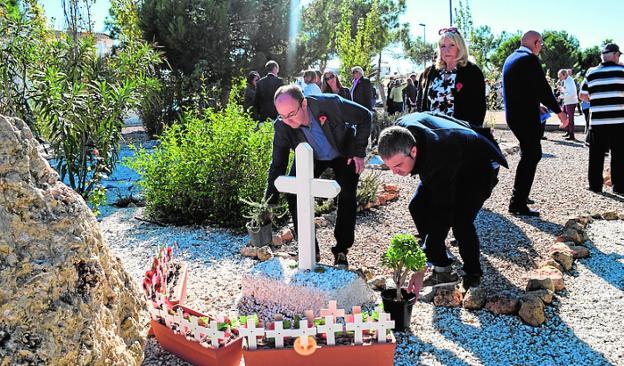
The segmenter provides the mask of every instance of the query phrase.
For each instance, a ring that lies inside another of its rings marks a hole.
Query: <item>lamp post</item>
[[[449,12],[450,22],[449,27],[453,27],[453,21],[452,8],[453,10],[452,4],[452,0],[449,0]]]
[[[427,47],[426,46],[426,25],[427,24],[421,23],[418,25],[423,27],[423,46]],[[426,58],[424,55],[423,60],[423,70],[425,69],[426,65]]]

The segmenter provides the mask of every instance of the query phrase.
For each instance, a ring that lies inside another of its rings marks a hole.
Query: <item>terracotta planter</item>
[[[172,330],[161,324],[157,321],[151,319],[151,330],[155,335],[160,345],[167,351],[195,365],[202,366],[239,366],[242,356],[242,337],[239,337],[227,344],[217,349],[205,347],[192,340],[187,340],[185,336],[179,334],[175,334]],[[205,315],[184,307],[181,307],[184,311],[192,315],[205,317]]]
[[[188,270],[187,263],[183,262],[180,269],[180,275],[177,282],[175,287],[172,293],[168,294],[167,301],[170,308],[176,305],[182,305],[186,302],[187,292],[187,288]]]
[[[249,226],[249,222],[246,225],[248,232],[250,236],[252,245],[256,247],[260,247],[272,244],[272,227],[271,223],[270,223],[259,228],[253,228]]]
[[[392,366],[393,364],[396,341],[393,335],[392,342],[384,343],[374,343],[370,345],[356,346],[338,345],[340,346],[324,346],[318,347],[314,353],[308,356],[303,356],[296,353],[292,348],[274,349],[243,350],[243,355],[245,362],[245,366],[310,366],[329,365],[352,366]]]

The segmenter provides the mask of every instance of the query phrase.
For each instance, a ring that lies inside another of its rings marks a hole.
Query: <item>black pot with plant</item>
[[[252,245],[256,247],[260,247],[272,244],[272,225],[275,219],[284,216],[276,214],[274,206],[268,203],[270,198],[263,199],[257,202],[247,200],[241,198],[240,200],[248,206],[248,212],[243,216],[250,220],[246,223],[246,227],[250,236]]]
[[[387,267],[393,269],[393,279],[396,285],[396,289],[389,289],[382,291],[381,296],[385,311],[389,313],[391,317],[395,322],[395,330],[401,331],[410,327],[411,314],[413,306],[418,297],[418,292],[422,286],[423,275],[426,265],[426,257],[414,236],[410,234],[398,234],[391,238],[390,245],[382,258],[382,263]],[[415,272],[416,278],[419,282],[416,286],[416,293],[408,292],[403,286],[410,272]]]

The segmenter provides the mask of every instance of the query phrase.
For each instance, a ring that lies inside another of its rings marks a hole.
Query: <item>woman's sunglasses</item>
[[[439,30],[438,34],[441,35],[445,33],[452,33],[459,34],[459,32],[457,28],[455,27],[450,27],[448,28],[443,28]]]
[[[330,80],[335,78],[335,76],[330,74],[329,75],[325,75],[324,78],[326,80]]]

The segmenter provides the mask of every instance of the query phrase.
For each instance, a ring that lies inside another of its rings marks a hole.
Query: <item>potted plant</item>
[[[390,320],[389,314],[379,310],[370,314],[366,313],[333,315],[315,318],[311,316],[309,311],[306,317],[263,324],[255,320],[247,320],[247,324],[241,321],[239,331],[244,337],[243,355],[246,366],[288,366],[292,365],[303,366],[328,365],[357,366],[389,366],[393,364],[396,341],[391,330],[394,322]]]
[[[242,340],[236,328],[236,321],[232,321],[226,317],[219,319],[212,318],[188,308],[180,305],[169,308],[166,303],[162,302],[158,308],[151,308],[152,317],[151,322],[151,329],[159,343],[165,350],[195,365],[210,366],[239,366],[242,356]]]
[[[422,285],[423,278],[426,265],[426,257],[419,245],[416,238],[410,234],[397,234],[390,240],[390,245],[382,258],[382,263],[389,268],[393,270],[393,279],[396,285],[396,289],[387,289],[382,291],[381,295],[385,311],[388,311],[395,322],[395,330],[399,331],[409,328],[411,316],[412,308],[418,296],[418,293]],[[414,293],[408,292],[403,287],[410,272],[415,272],[418,282]]]
[[[240,200],[248,206],[248,213],[243,216],[250,220],[246,223],[246,227],[250,236],[252,245],[256,247],[260,247],[268,245],[272,243],[272,225],[275,219],[282,217],[285,213],[276,215],[274,206],[268,203],[270,198],[264,198],[257,202],[248,200],[241,198]]]

